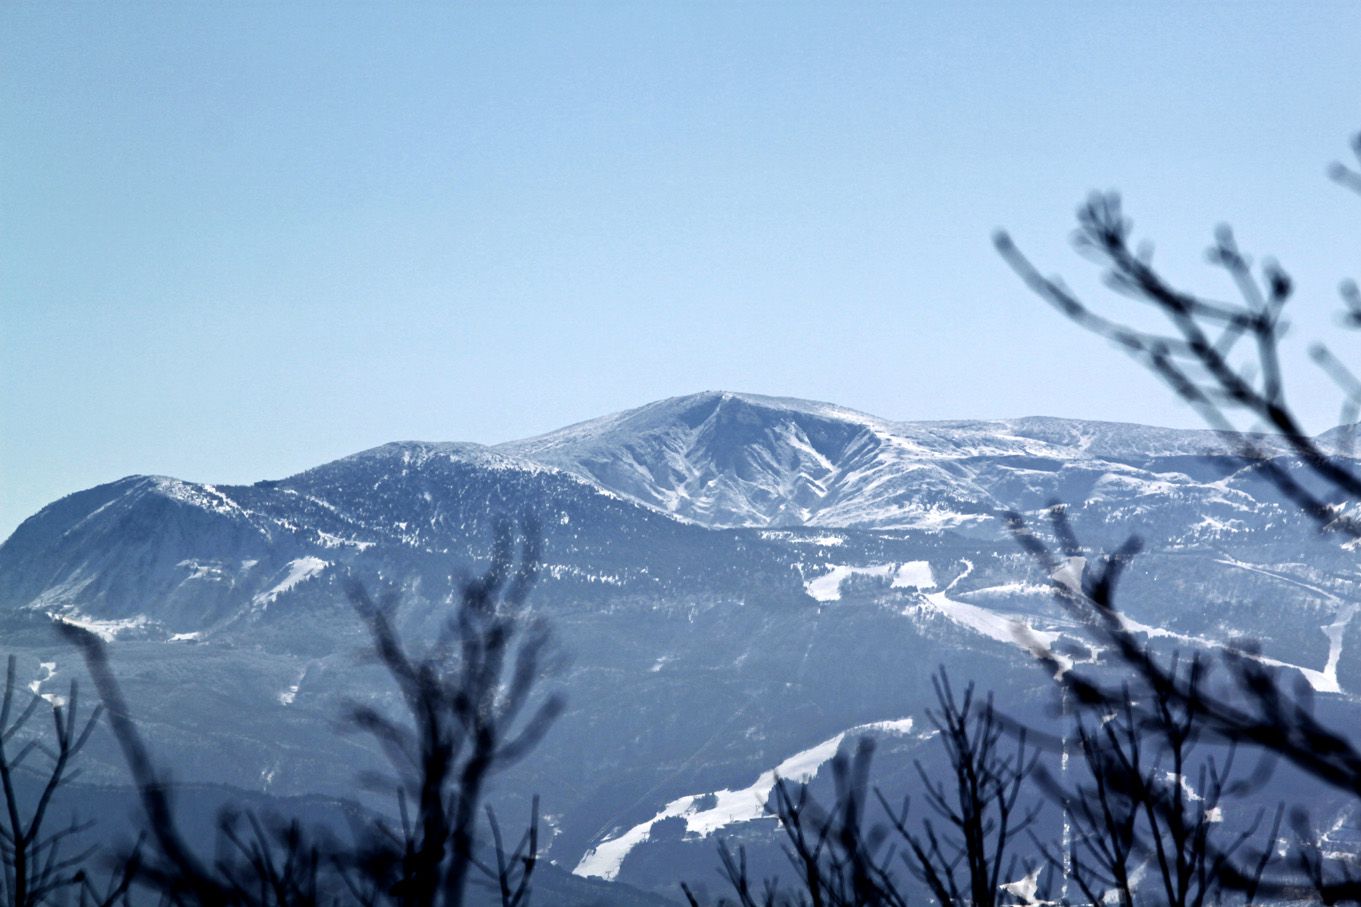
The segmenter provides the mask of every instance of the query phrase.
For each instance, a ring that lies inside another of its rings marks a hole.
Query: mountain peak
[[[811,525],[874,528],[946,528],[981,523],[1011,504],[1006,493],[999,494],[997,464],[1005,461],[1038,475],[1081,464],[1093,475],[1142,469],[1159,458],[1231,454],[1216,433],[1044,417],[986,421],[896,422],[830,403],[725,390],[709,390],[659,401],[495,448],[498,452],[559,468],[633,501],[678,517],[717,527]]]
[[[875,416],[823,402],[724,390],[707,390],[695,393],[663,399],[634,408],[577,423],[542,435],[498,445],[494,449],[507,453],[538,458],[546,452],[583,443],[602,443],[609,439],[624,441],[630,436],[683,426],[694,428],[715,416],[737,418],[745,411],[761,419],[812,418],[869,425],[888,424]]]
[[[804,399],[724,390],[709,390],[690,395],[663,400],[653,405],[662,408],[673,407],[744,407],[776,413],[800,414],[821,418],[864,423],[879,423],[885,421],[870,414],[829,403]]]
[[[543,436],[497,446],[500,451],[555,466],[645,505],[673,515],[715,526],[804,525],[842,497],[845,474],[871,469],[878,453],[896,444],[892,424],[864,413],[820,402],[727,391],[706,391],[661,401],[578,424]]]

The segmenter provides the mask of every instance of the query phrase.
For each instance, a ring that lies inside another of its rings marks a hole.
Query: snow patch
[[[201,562],[190,558],[179,562],[177,566],[191,571],[185,582],[204,579],[219,580],[224,579],[224,572],[221,564]]]
[[[1039,630],[1018,616],[992,610],[951,598],[949,592],[974,569],[973,562],[965,560],[965,569],[951,581],[943,591],[922,594],[920,601],[903,609],[904,616],[915,616],[923,605],[930,611],[943,616],[954,623],[990,639],[1019,647],[1034,655],[1045,655],[1057,662],[1060,674],[1072,667],[1071,659],[1054,651],[1054,646],[1061,638],[1061,634],[1051,631]]]
[[[123,632],[147,627],[151,622],[150,618],[143,614],[116,620],[99,620],[76,611],[63,614],[48,612],[48,616],[58,621],[79,627],[94,634],[106,642],[113,642]]]
[[[295,702],[302,683],[305,678],[307,671],[305,667],[297,676],[295,681],[286,689],[277,694],[277,700],[283,706],[290,706]]]
[[[899,566],[894,574],[892,588],[906,588],[927,589],[934,588],[936,584],[935,578],[929,563],[925,561],[910,561]]]
[[[1287,662],[1261,654],[1239,653],[1259,663],[1271,667],[1298,671],[1316,692],[1331,693],[1343,693],[1336,675],[1336,664],[1332,663],[1330,651],[1331,675],[1326,670],[1322,671]],[[1223,648],[1222,643],[1202,637],[1194,636],[1147,625],[1134,620],[1122,614],[1120,620],[1125,630],[1132,633],[1143,633],[1152,638],[1168,638],[1205,648]],[[1340,657],[1341,636],[1339,632],[1338,639],[1338,652]]]
[[[1259,654],[1244,655],[1267,666],[1298,671],[1316,692],[1343,693],[1337,677],[1337,664],[1340,659],[1343,631],[1357,609],[1353,604],[1340,612],[1337,621],[1322,628],[1330,643],[1330,651],[1324,670],[1312,669]],[[1142,623],[1121,612],[1118,617],[1124,630],[1131,633],[1142,633],[1151,638],[1165,638],[1204,648],[1222,648],[1222,643],[1202,637],[1189,635]],[[1052,580],[1072,594],[1082,595],[1082,576],[1086,559],[1074,556],[1053,573]],[[1304,588],[1338,602],[1338,596],[1326,590],[1253,564],[1225,557],[1216,560],[1221,563],[1265,575],[1283,582]]]
[[[840,601],[842,583],[853,576],[869,576],[891,579],[891,588],[908,588],[921,589],[934,588],[936,584],[933,572],[927,561],[911,561],[900,564],[886,564],[863,566],[841,565],[831,565],[828,572],[805,582],[805,591],[818,602]]]
[[[843,536],[828,534],[813,535],[811,536],[790,531],[770,530],[760,531],[760,537],[765,540],[772,541],[784,541],[796,544],[806,544],[827,547],[843,546],[846,540]]]
[[[39,675],[28,684],[28,689],[35,695],[40,697],[55,707],[63,707],[66,703],[66,698],[58,694],[42,691],[42,687],[56,676],[57,662],[40,662],[39,667]]]
[[[375,543],[346,538],[316,528],[315,532],[318,538],[318,543],[327,548],[338,548],[344,546],[352,547],[361,552],[373,547]]]
[[[255,595],[252,600],[253,605],[263,608],[273,603],[278,597],[294,588],[301,583],[317,575],[331,563],[314,556],[308,556],[290,561],[287,567],[287,573],[281,581],[267,591]]]
[[[977,597],[990,597],[1053,596],[1053,588],[1042,584],[1019,582],[1010,582],[991,586],[969,590],[966,594]]]
[[[167,497],[185,504],[203,509],[220,515],[237,517],[248,521],[252,514],[215,486],[207,484],[194,484],[170,477],[155,477],[153,481],[158,491]]]
[[[616,586],[621,586],[625,584],[626,577],[618,574],[595,574],[570,564],[546,564],[539,567],[540,571],[555,579],[561,579],[569,577],[589,583]]]
[[[1044,867],[1039,865],[1020,879],[999,885],[999,890],[1007,892],[1017,899],[1019,904],[1029,907],[1038,907],[1055,903],[1050,901],[1042,901],[1037,899],[1038,881]]]
[[[909,733],[913,725],[911,717],[860,725],[842,732],[786,759],[774,768],[761,773],[751,785],[738,790],[726,789],[713,792],[683,796],[671,801],[651,819],[630,828],[621,834],[607,838],[586,852],[573,870],[575,875],[615,880],[625,858],[634,847],[648,840],[653,825],[663,819],[681,817],[686,821],[686,833],[704,837],[733,824],[771,817],[765,807],[779,779],[802,784],[811,780],[822,766],[832,759],[848,736],[872,732],[900,735]]]
[[[1054,645],[1062,638],[1058,632],[1039,630],[1018,616],[998,612],[950,598],[945,591],[925,594],[922,599],[930,609],[957,624],[995,641],[1017,646],[1033,654],[1045,653],[1057,663],[1061,672],[1072,667],[1071,659],[1054,652]],[[911,615],[916,611],[911,605],[903,613]]]

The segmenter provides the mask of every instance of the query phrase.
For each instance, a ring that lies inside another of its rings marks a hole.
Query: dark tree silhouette
[[[1230,902],[1254,903],[1262,874],[1270,862],[1281,820],[1278,809],[1257,851],[1244,848],[1262,825],[1262,810],[1247,827],[1230,833],[1222,823],[1224,805],[1233,797],[1256,789],[1265,778],[1261,771],[1245,778],[1234,778],[1235,746],[1198,759],[1196,751],[1201,734],[1196,711],[1174,702],[1155,702],[1147,709],[1135,708],[1133,692],[1126,686],[1124,702],[1100,717],[1079,713],[1070,743],[1082,757],[1087,777],[1072,786],[1042,766],[1038,773],[1041,786],[1063,805],[1072,837],[1066,853],[1051,842],[1036,842],[1048,861],[1077,889],[1090,907],[1114,903],[1129,907],[1146,900],[1183,907]],[[1203,662],[1192,658],[1185,668],[1189,688],[1199,686]],[[1251,855],[1242,863],[1252,874],[1231,880],[1227,870],[1235,856]],[[1149,898],[1140,898],[1139,876],[1150,866]]]
[[[746,907],[905,907],[907,901],[892,873],[896,853],[886,845],[890,834],[885,822],[867,823],[869,771],[875,744],[870,737],[858,739],[854,754],[838,753],[830,763],[835,788],[831,807],[823,807],[811,794],[808,784],[777,779],[767,809],[778,819],[785,838],[784,850],[797,882],[786,888],[773,878],[757,881],[748,872],[745,848],[734,851],[723,841],[718,842],[719,873],[736,900],[720,899],[719,905],[735,904]],[[699,896],[685,883],[680,886],[692,907],[700,905]]]
[[[1212,903],[1231,890],[1247,901],[1263,897],[1314,899],[1326,903],[1361,901],[1361,875],[1353,861],[1324,853],[1302,807],[1290,809],[1295,849],[1285,860],[1272,862],[1270,842],[1258,851],[1245,845],[1252,830],[1219,842],[1209,833],[1207,804],[1188,816],[1185,802],[1150,789],[1143,754],[1152,747],[1177,760],[1199,739],[1232,748],[1250,747],[1268,759],[1283,759],[1323,785],[1361,799],[1361,753],[1350,735],[1325,726],[1314,714],[1312,692],[1303,680],[1288,686],[1279,671],[1262,662],[1251,644],[1239,643],[1220,652],[1217,684],[1208,660],[1160,656],[1127,624],[1117,606],[1118,578],[1141,547],[1136,537],[1108,556],[1091,559],[1068,523],[1063,506],[1053,505],[1048,539],[1017,514],[1010,515],[1013,535],[1051,576],[1057,599],[1123,667],[1124,679],[1109,681],[1089,670],[1060,670],[1056,657],[1038,648],[1041,661],[1088,722],[1077,733],[1097,789],[1075,815],[1093,835],[1083,861],[1069,853],[1072,862],[1128,899],[1134,894],[1120,882],[1136,849],[1155,852],[1164,887],[1159,903]],[[994,237],[998,250],[1029,288],[1079,325],[1115,343],[1160,377],[1213,427],[1235,452],[1323,530],[1361,538],[1361,522],[1346,511],[1361,497],[1361,479],[1352,466],[1350,438],[1329,449],[1309,435],[1289,403],[1281,363],[1282,313],[1295,288],[1290,276],[1272,260],[1256,268],[1226,226],[1218,229],[1207,260],[1228,274],[1240,297],[1232,303],[1177,288],[1156,269],[1148,246],[1135,244],[1117,194],[1094,194],[1079,210],[1075,246],[1103,267],[1106,285],[1165,316],[1168,331],[1147,331],[1097,312],[1057,278],[1044,277],[1005,232]],[[1341,422],[1351,426],[1361,409],[1361,382],[1321,343],[1310,354],[1342,390]],[[1224,766],[1207,764],[1196,779],[1176,768],[1177,786],[1200,779],[1206,804],[1238,791]],[[1343,281],[1344,324],[1361,327],[1361,295],[1352,281]],[[1361,173],[1339,163],[1329,173],[1339,184],[1361,194]],[[1119,723],[1101,732],[1093,723],[1113,714]],[[1273,840],[1281,820],[1279,811],[1266,836]],[[1352,147],[1361,162],[1360,135]],[[1144,798],[1136,811],[1128,801]]]
[[[374,736],[397,772],[384,789],[397,792],[398,823],[376,816],[356,829],[353,841],[344,845],[328,832],[307,831],[297,822],[225,810],[218,819],[217,859],[207,863],[180,833],[167,777],[155,768],[109,664],[108,648],[97,636],[70,624],[58,624],[60,632],[82,653],[138,791],[147,829],[144,847],[123,859],[121,898],[135,870],[137,884],[157,894],[163,903],[201,907],[302,907],[344,903],[457,907],[463,903],[471,871],[478,870],[506,907],[526,905],[538,856],[538,798],[534,798],[528,830],[509,851],[494,813],[487,809],[485,837],[478,820],[489,775],[530,753],[563,707],[560,697],[536,695],[549,634],[524,607],[538,564],[538,535],[532,525],[524,529],[518,560],[509,527],[498,528],[488,571],[464,583],[451,614],[429,651],[415,655],[400,639],[394,621],[397,597],[389,592],[373,600],[358,582],[348,585],[350,599],[370,633],[374,655],[397,684],[411,722],[405,724],[369,707],[351,707],[353,726]],[[95,887],[85,884],[81,897],[94,897]]]
[[[943,668],[933,680],[938,708],[927,711],[951,768],[946,780],[935,780],[922,762],[915,763],[931,813],[916,829],[908,822],[908,801],[895,808],[877,788],[874,795],[884,814],[878,821],[868,821],[867,808],[873,739],[861,737],[852,756],[840,752],[831,762],[835,793],[830,807],[823,807],[811,795],[808,784],[778,779],[767,808],[779,821],[785,837],[785,851],[798,883],[783,889],[774,878],[757,883],[748,872],[745,851],[719,843],[720,874],[742,907],[905,907],[910,901],[904,877],[895,876],[894,868],[906,869],[939,904],[968,904],[984,907],[1024,902],[1007,884],[1019,870],[1010,845],[1033,825],[1040,805],[1018,811],[1020,796],[1037,763],[1022,734],[1009,738],[989,696],[980,702],[970,684],[958,699]],[[681,886],[690,904],[697,907],[699,899],[688,885]]]
[[[355,727],[372,735],[389,759],[396,777],[382,786],[396,791],[401,823],[399,827],[380,821],[351,868],[372,885],[404,905],[461,905],[470,871],[479,868],[492,879],[507,907],[523,903],[536,864],[538,808],[536,797],[527,832],[513,850],[507,854],[496,817],[488,811],[495,863],[484,863],[477,842],[479,811],[488,777],[529,754],[564,707],[560,696],[535,697],[549,639],[546,626],[527,612],[525,605],[539,561],[538,534],[531,526],[525,530],[517,563],[509,529],[498,528],[489,570],[464,584],[460,603],[428,651],[417,656],[401,641],[393,620],[397,597],[392,592],[374,600],[358,582],[348,585],[349,598],[371,634],[373,652],[397,685],[412,723],[406,726],[367,706],[353,706],[350,717]]]
[[[981,704],[975,699],[973,684],[969,684],[958,704],[943,669],[933,681],[939,709],[927,712],[949,759],[954,783],[933,780],[920,762],[917,766],[927,804],[946,825],[941,831],[930,818],[923,819],[921,832],[912,833],[901,819],[895,819],[895,826],[911,848],[910,868],[941,904],[971,904],[975,907],[996,907],[1007,896],[1001,885],[1014,879],[1019,867],[1015,858],[1008,859],[1009,845],[1035,822],[1039,809],[1038,804],[1018,813],[1017,807],[1024,783],[1036,767],[1036,755],[1027,749],[1025,729],[1020,730],[1013,741],[1004,741],[1004,728],[989,694]]]
[[[78,686],[73,679],[64,702],[46,700],[36,692],[20,691],[16,681],[16,658],[8,657],[3,693],[0,697],[0,787],[3,791],[4,814],[0,821],[0,898],[10,907],[31,907],[75,891],[97,903],[115,903],[127,890],[127,873],[120,873],[99,897],[83,868],[95,851],[92,846],[74,853],[63,852],[63,847],[94,824],[74,820],[53,830],[48,820],[57,791],[78,774],[71,764],[87,742],[101,715],[98,705],[82,720],[79,715]],[[24,740],[20,735],[37,713],[51,715],[54,746],[49,746],[41,736]],[[41,783],[31,803],[20,793],[18,773],[33,772]],[[43,768],[36,765],[40,756],[48,762]]]
[[[178,905],[256,905],[274,907],[321,904],[316,885],[319,859],[295,825],[295,833],[276,834],[259,816],[247,818],[248,833],[241,833],[237,816],[226,812],[219,818],[219,859],[211,865],[203,861],[181,834],[174,810],[171,784],[155,767],[133,719],[109,663],[107,647],[95,634],[69,623],[57,622],[58,631],[79,650],[109,717],[109,722],[139,794],[146,827],[144,849],[123,859],[123,866],[136,865],[138,885],[155,890],[163,902]]]
[[[1305,429],[1289,403],[1278,349],[1286,325],[1281,316],[1294,291],[1294,281],[1280,265],[1269,259],[1256,269],[1228,226],[1220,226],[1207,253],[1208,262],[1227,273],[1240,296],[1238,302],[1211,299],[1172,285],[1154,266],[1151,244],[1134,244],[1131,221],[1124,215],[1118,193],[1094,193],[1078,210],[1074,246],[1104,269],[1104,282],[1116,292],[1147,305],[1165,317],[1169,329],[1159,334],[1101,314],[1076,296],[1059,277],[1044,277],[1003,230],[993,237],[997,250],[1028,287],[1075,323],[1111,341],[1160,377],[1242,456],[1323,529],[1361,536],[1361,522],[1339,512],[1338,504],[1361,498],[1361,479],[1344,458],[1320,446]],[[1311,347],[1312,358],[1334,379],[1341,391],[1340,424],[1353,427],[1361,411],[1361,383],[1322,342]],[[1361,292],[1353,280],[1341,282],[1345,324],[1361,328]],[[1335,180],[1361,194],[1361,175],[1338,162],[1329,170]],[[1273,456],[1282,445],[1306,468],[1312,483],[1295,477],[1286,464]],[[1361,134],[1352,145],[1361,163]],[[1342,453],[1349,454],[1351,445],[1344,443]]]

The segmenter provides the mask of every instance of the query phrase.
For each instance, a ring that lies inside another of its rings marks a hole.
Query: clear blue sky
[[[1118,187],[1174,272],[1219,289],[1198,258],[1215,222],[1233,221],[1247,247],[1277,254],[1301,279],[1296,340],[1331,333],[1337,279],[1357,272],[1361,207],[1322,175],[1361,123],[1361,6],[1354,4],[746,4],[635,3],[549,5],[3,4],[0,15],[0,535],[59,495],[135,472],[231,483],[280,476],[391,439],[503,441],[666,396],[717,388],[824,399],[898,419],[1054,415],[1195,424],[1153,380],[1026,294],[990,249],[989,232],[1006,225],[1040,261],[1087,287],[1090,269],[1066,248],[1074,204],[1092,187]],[[1334,396],[1299,363],[1297,398],[1318,427],[1334,418]],[[1357,361],[1354,338],[1339,337],[1338,352]]]

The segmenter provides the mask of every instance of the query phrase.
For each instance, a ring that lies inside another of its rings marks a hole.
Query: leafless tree
[[[402,723],[371,707],[354,706],[350,717],[355,727],[372,735],[390,758],[397,775],[386,789],[397,791],[398,823],[377,817],[358,828],[353,841],[344,845],[329,833],[305,830],[300,823],[227,810],[219,817],[216,859],[207,863],[180,833],[167,777],[154,766],[109,664],[108,649],[98,637],[74,625],[60,625],[61,633],[81,651],[138,790],[147,826],[147,847],[124,864],[136,867],[138,884],[158,894],[164,903],[212,907],[302,907],[342,903],[460,907],[472,869],[480,871],[499,896],[503,907],[525,907],[538,857],[538,801],[535,797],[528,829],[509,850],[495,816],[488,807],[486,837],[477,823],[489,775],[523,757],[538,743],[563,706],[559,696],[536,696],[549,635],[524,607],[538,561],[538,536],[531,525],[525,531],[517,561],[509,528],[498,531],[489,570],[463,584],[452,613],[430,650],[416,655],[401,640],[394,621],[397,596],[386,593],[375,602],[358,583],[349,584],[349,597],[370,633],[374,654],[397,684],[411,722]]]
[[[3,693],[0,697],[0,786],[3,790],[4,814],[0,821],[0,897],[10,907],[25,907],[42,904],[75,892],[100,904],[114,904],[126,893],[129,872],[118,872],[102,895],[97,897],[86,868],[95,852],[93,845],[72,853],[63,849],[94,824],[73,820],[53,830],[50,818],[56,793],[79,773],[71,764],[85,746],[101,715],[98,705],[82,719],[79,714],[78,686],[73,679],[65,699],[46,700],[36,692],[21,691],[16,679],[16,658],[8,657]],[[22,737],[32,718],[39,714],[50,715],[52,722],[52,746],[41,736]],[[19,773],[33,773],[39,781],[37,795],[29,798],[20,791]]]
[[[888,824],[867,820],[870,765],[875,741],[866,736],[858,740],[853,754],[838,753],[830,763],[835,788],[831,806],[825,807],[812,796],[808,784],[778,778],[766,808],[777,818],[784,835],[784,849],[797,883],[782,887],[776,879],[756,880],[749,875],[745,849],[732,850],[725,842],[719,842],[720,875],[735,896],[735,901],[720,900],[720,904],[733,903],[745,907],[905,907],[906,899],[893,876],[894,851],[886,846],[890,834]],[[686,883],[681,886],[691,906],[701,901]]]
[[[1280,353],[1285,308],[1295,289],[1290,275],[1273,260],[1256,267],[1227,227],[1220,227],[1207,254],[1210,264],[1226,273],[1239,296],[1235,302],[1215,299],[1177,287],[1155,267],[1150,245],[1135,242],[1117,194],[1094,194],[1079,210],[1074,245],[1103,268],[1106,285],[1164,317],[1167,331],[1137,329],[1126,318],[1100,313],[1055,277],[1044,277],[1005,232],[995,235],[997,249],[1028,287],[1079,325],[1111,341],[1163,379],[1215,429],[1235,453],[1267,479],[1322,530],[1361,538],[1361,524],[1347,509],[1361,497],[1361,477],[1354,471],[1350,436],[1335,448],[1321,446],[1305,429],[1288,400]],[[1212,738],[1230,746],[1249,746],[1269,757],[1285,760],[1315,780],[1354,798],[1361,798],[1361,753],[1351,736],[1328,727],[1315,717],[1311,690],[1301,681],[1291,687],[1245,643],[1225,650],[1220,657],[1226,680],[1211,689],[1204,660],[1193,659],[1189,670],[1179,670],[1177,660],[1158,656],[1125,622],[1115,602],[1119,576],[1141,545],[1133,538],[1110,556],[1089,562],[1061,508],[1051,507],[1052,541],[1047,541],[1019,515],[1012,515],[1012,533],[1051,575],[1058,599],[1126,668],[1126,682],[1110,683],[1083,671],[1060,671],[1052,658],[1042,659],[1073,700],[1090,713],[1122,715],[1124,738],[1100,740],[1087,729],[1079,739],[1102,743],[1095,774],[1125,785],[1142,783],[1134,765],[1111,766],[1107,761],[1142,741],[1175,749],[1178,735]],[[1239,850],[1242,839],[1220,847],[1203,842],[1211,863],[1194,871],[1213,877],[1210,883],[1252,898],[1265,892],[1281,896],[1311,896],[1325,903],[1361,900],[1361,878],[1352,862],[1322,852],[1304,810],[1290,810],[1297,845],[1283,872],[1275,863],[1268,872],[1269,847],[1254,855]],[[1361,381],[1321,342],[1310,353],[1341,389],[1340,422],[1351,427],[1361,412]],[[1113,876],[1122,862],[1128,815],[1101,816],[1108,853],[1099,859]],[[1361,294],[1353,280],[1341,283],[1345,325],[1361,328]],[[1336,162],[1328,174],[1343,186],[1361,195],[1361,172]],[[1163,803],[1146,816],[1177,823],[1176,803]],[[1210,786],[1224,793],[1223,780],[1212,773]],[[1360,134],[1351,148],[1361,162]],[[1281,820],[1279,811],[1269,833],[1273,838]]]
[[[768,808],[779,821],[785,837],[785,850],[798,884],[783,889],[772,879],[759,884],[748,874],[746,854],[719,842],[720,873],[742,907],[906,907],[909,898],[904,879],[894,875],[895,865],[919,880],[936,903],[989,907],[1020,902],[1006,884],[1017,870],[1012,843],[1033,825],[1040,805],[1020,808],[1020,798],[1037,761],[1022,735],[1008,736],[990,698],[977,699],[972,684],[957,698],[943,669],[933,680],[938,708],[927,711],[950,766],[947,780],[936,780],[922,762],[915,763],[931,813],[916,828],[908,822],[908,800],[895,808],[879,790],[874,791],[884,817],[871,822],[866,814],[873,740],[862,737],[853,755],[839,754],[831,762],[835,793],[830,807],[822,807],[806,785],[778,779]],[[700,901],[688,886],[681,885],[692,906]]]
[[[1220,226],[1206,255],[1209,262],[1226,273],[1239,295],[1237,302],[1214,299],[1174,286],[1154,265],[1151,244],[1135,242],[1118,193],[1094,193],[1078,210],[1074,247],[1102,267],[1105,284],[1121,295],[1147,305],[1166,319],[1166,331],[1141,330],[1125,320],[1100,313],[1070,290],[1060,277],[1044,277],[1004,231],[994,236],[995,247],[1027,286],[1075,323],[1111,341],[1160,377],[1241,455],[1322,528],[1361,536],[1361,523],[1338,510],[1339,503],[1361,499],[1361,478],[1337,452],[1322,448],[1305,429],[1288,401],[1279,346],[1287,323],[1281,317],[1295,289],[1294,281],[1280,265],[1269,258],[1258,267],[1240,248],[1230,227]],[[1361,412],[1361,381],[1321,342],[1311,347],[1312,358],[1334,379],[1341,391],[1340,424],[1353,426]],[[1361,328],[1361,291],[1351,279],[1340,283],[1345,325]],[[1334,180],[1361,195],[1361,174],[1338,162],[1329,169]],[[1305,467],[1312,482],[1298,478],[1272,454],[1281,444]],[[1359,134],[1352,147],[1361,164],[1361,138]]]
[[[477,845],[479,814],[487,781],[493,773],[521,759],[535,747],[564,706],[560,695],[535,696],[549,642],[546,626],[530,614],[525,605],[539,563],[538,534],[531,526],[523,534],[518,561],[510,531],[503,527],[497,531],[490,568],[463,585],[461,601],[427,652],[414,654],[400,638],[394,619],[397,600],[394,593],[373,599],[361,585],[352,582],[347,590],[352,603],[371,634],[373,652],[399,688],[411,724],[402,724],[369,706],[353,706],[350,721],[382,746],[396,775],[388,788],[396,791],[401,825],[379,822],[354,868],[402,905],[461,905],[471,870],[480,869],[492,879],[507,907],[524,904],[537,857],[537,799],[526,834],[510,853],[506,853],[495,816],[488,812],[495,864],[485,863]]]
[[[911,831],[900,817],[893,824],[908,844],[913,858],[907,864],[941,904],[971,904],[975,907],[993,907],[1010,899],[1002,884],[1012,880],[1018,870],[1011,843],[1033,825],[1039,810],[1038,804],[1018,810],[1025,782],[1035,768],[1037,755],[1027,748],[1025,729],[1009,740],[989,695],[980,703],[970,683],[958,702],[943,669],[933,680],[938,709],[927,712],[949,759],[953,783],[933,780],[921,763],[916,764],[928,806],[945,823],[942,829],[929,817],[923,820],[920,832]]]
[[[1071,840],[1066,853],[1049,842],[1036,842],[1051,864],[1075,886],[1090,907],[1116,903],[1124,907],[1152,903],[1189,907],[1230,902],[1253,903],[1275,846],[1282,816],[1279,808],[1255,852],[1248,846],[1262,825],[1263,809],[1247,827],[1227,832],[1222,810],[1233,797],[1259,789],[1267,773],[1260,770],[1245,777],[1234,777],[1236,747],[1232,744],[1200,759],[1196,751],[1201,735],[1197,711],[1203,662],[1193,657],[1181,670],[1193,695],[1188,708],[1176,701],[1140,703],[1128,686],[1114,710],[1095,716],[1080,711],[1070,743],[1082,757],[1086,777],[1072,786],[1046,768],[1039,771],[1040,784],[1064,805]],[[1229,866],[1245,866],[1251,874],[1230,879]],[[1151,880],[1142,886],[1138,883],[1147,869]]]
[[[1098,789],[1062,794],[1065,804],[1087,798],[1072,814],[1096,842],[1085,865],[1092,879],[1102,876],[1122,898],[1119,881],[1134,854],[1155,859],[1163,889],[1155,903],[1218,903],[1232,896],[1248,903],[1265,896],[1284,898],[1315,897],[1325,903],[1361,900],[1361,879],[1347,863],[1322,854],[1316,836],[1296,834],[1293,857],[1278,860],[1272,851],[1280,825],[1279,810],[1259,848],[1244,846],[1261,826],[1262,814],[1237,834],[1216,834],[1208,827],[1214,810],[1229,796],[1264,786],[1274,760],[1284,759],[1314,779],[1356,797],[1361,791],[1361,755],[1347,737],[1330,730],[1313,715],[1312,690],[1302,681],[1289,689],[1276,668],[1262,662],[1250,644],[1239,643],[1220,652],[1221,681],[1212,686],[1212,663],[1198,654],[1185,663],[1179,653],[1163,656],[1127,625],[1116,604],[1119,577],[1139,548],[1133,540],[1113,554],[1089,561],[1073,554],[1077,543],[1061,506],[1050,511],[1056,537],[1063,540],[1063,558],[1016,515],[1011,526],[1017,538],[1050,572],[1057,598],[1123,670],[1123,676],[1111,677],[1092,670],[1063,666],[1044,648],[1035,649],[1046,672],[1055,678],[1078,713],[1105,727],[1099,733],[1078,719],[1078,741]],[[1244,779],[1231,781],[1233,753],[1246,745],[1261,754],[1257,769]],[[1225,762],[1203,761],[1194,773],[1186,759],[1200,740],[1224,747]],[[1190,788],[1202,800],[1191,803],[1174,792]],[[1302,832],[1308,820],[1297,807],[1293,825]],[[1171,762],[1145,761],[1144,751],[1156,751]]]
[[[273,841],[259,821],[252,823],[252,839],[235,835],[235,820],[225,815],[219,825],[227,844],[223,860],[212,866],[203,861],[181,834],[174,809],[170,784],[154,766],[110,666],[106,645],[95,634],[74,625],[58,622],[59,632],[79,650],[109,716],[109,721],[137,789],[145,818],[147,845],[138,865],[138,883],[157,891],[164,903],[185,905],[298,905],[319,903],[298,896],[304,892],[288,882],[296,859],[286,859],[282,872],[273,852]],[[257,849],[257,859],[251,863],[252,849]],[[240,858],[246,860],[247,868],[240,867]]]

